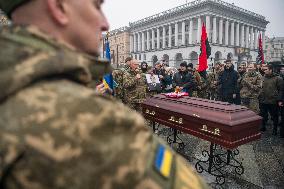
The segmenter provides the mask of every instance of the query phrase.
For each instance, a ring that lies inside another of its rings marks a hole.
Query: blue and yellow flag
[[[160,174],[167,178],[169,178],[171,172],[173,157],[173,153],[168,149],[164,146],[163,145],[159,145],[157,151],[155,161],[155,167]]]
[[[114,85],[113,76],[112,78],[112,73],[108,74],[106,74],[103,79],[103,83],[105,87],[110,89],[113,90],[115,86]],[[111,61],[111,56],[109,43],[108,39],[108,35],[107,35],[105,43],[105,55],[108,60]]]

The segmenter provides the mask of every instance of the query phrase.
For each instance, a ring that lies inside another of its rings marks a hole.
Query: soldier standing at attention
[[[277,135],[278,121],[279,117],[278,116],[279,106],[278,108],[278,103],[281,98],[281,93],[283,85],[283,81],[282,78],[273,72],[273,66],[271,65],[267,65],[262,67],[265,74],[263,77],[262,84],[262,88],[259,97],[260,115],[263,117],[261,131],[266,131],[266,124],[268,120],[268,114],[269,112],[271,119],[272,117],[273,125],[273,135]]]
[[[98,79],[111,70],[110,63],[99,61],[96,57],[99,53],[102,32],[108,30],[109,26],[101,8],[102,0],[0,0],[0,8],[13,20],[14,26],[0,30],[0,110],[1,114],[0,121],[0,189],[102,189],[135,188],[139,189],[146,188],[152,189],[207,188],[197,173],[187,166],[183,158],[178,155],[152,135],[144,124],[144,119],[138,114],[110,97],[99,94],[85,86],[94,78]]]
[[[247,72],[242,76],[241,85],[240,83],[241,87],[240,93],[242,104],[243,105],[247,107],[253,111],[258,114],[259,112],[259,106],[258,97],[260,93],[261,89],[261,86],[262,78],[261,74],[256,71],[256,69],[255,64],[251,63],[249,63],[247,68]]]

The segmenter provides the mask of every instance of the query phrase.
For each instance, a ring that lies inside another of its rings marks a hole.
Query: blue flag
[[[114,83],[113,78],[111,72],[110,74],[106,74],[103,79],[103,82],[105,87],[110,89],[113,90],[115,86],[115,81]],[[110,62],[111,60],[110,48],[108,38],[106,38],[105,49],[105,53],[106,57]]]

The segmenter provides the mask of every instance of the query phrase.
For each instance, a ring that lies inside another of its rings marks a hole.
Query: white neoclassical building
[[[235,62],[248,61],[246,60],[255,61],[258,53],[258,38],[259,34],[265,37],[265,32],[268,22],[265,17],[223,1],[219,0],[197,0],[143,19],[130,24],[130,51],[133,57],[141,61],[147,61],[150,65],[159,60],[164,60],[169,62],[170,66],[178,66],[181,61],[185,61],[197,64],[200,51],[200,45],[202,22],[206,25],[209,40],[212,50],[209,60],[212,64],[217,61],[222,61],[230,57]],[[262,41],[265,45],[265,40]]]

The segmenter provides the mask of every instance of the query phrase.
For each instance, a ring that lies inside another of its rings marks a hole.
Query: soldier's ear
[[[68,2],[65,1],[67,0],[46,0],[48,9],[54,21],[59,24],[64,26],[65,25],[69,22],[69,19],[66,13],[66,7]]]

